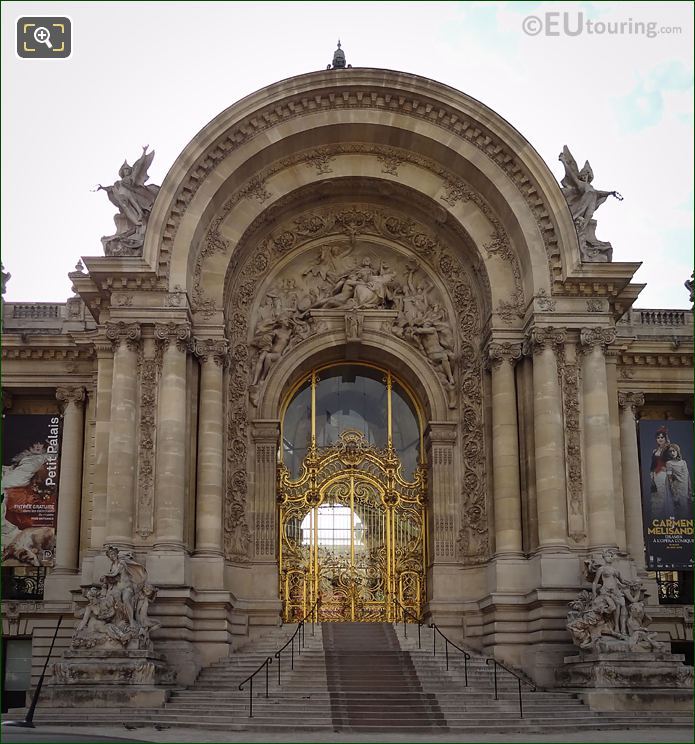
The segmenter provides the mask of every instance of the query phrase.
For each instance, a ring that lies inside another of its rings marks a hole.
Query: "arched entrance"
[[[404,607],[418,616],[425,599],[426,533],[426,471],[423,459],[422,417],[412,393],[389,371],[371,365],[350,363],[312,370],[289,395],[282,418],[282,460],[278,476],[280,593],[285,621],[299,620],[321,598],[319,616],[322,621],[392,621]]]

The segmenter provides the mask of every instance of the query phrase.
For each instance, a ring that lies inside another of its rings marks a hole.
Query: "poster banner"
[[[2,525],[2,566],[52,566],[54,561],[55,534],[57,507],[61,420],[59,416],[47,415],[16,415],[8,414],[3,417]]]
[[[638,429],[640,453],[643,517],[647,558],[647,569],[652,570],[685,570],[693,568],[693,502],[692,495],[693,423],[688,421],[656,420],[640,420]]]

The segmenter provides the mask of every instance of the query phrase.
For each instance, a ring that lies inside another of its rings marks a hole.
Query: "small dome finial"
[[[344,53],[341,47],[341,42],[338,38],[337,48],[334,53],[332,63],[327,66],[327,69],[342,69],[349,68],[352,66],[346,64],[346,58]]]

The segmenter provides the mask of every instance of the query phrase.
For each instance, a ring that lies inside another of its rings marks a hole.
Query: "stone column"
[[[456,509],[454,457],[454,448],[456,440],[456,424],[431,420],[425,434],[426,459],[430,464],[430,472],[428,476],[429,498],[431,508],[430,543],[433,547],[431,558],[434,563],[454,563],[456,558],[456,539],[458,532],[455,513]],[[443,596],[436,596],[432,599],[443,599]]]
[[[94,441],[92,484],[93,497],[89,550],[101,550],[106,538],[107,488],[111,406],[113,382],[113,362],[114,358],[112,345],[108,340],[100,339],[94,344],[97,361],[96,406],[96,417]]]
[[[106,527],[106,542],[125,548],[132,548],[134,515],[135,475],[137,456],[136,428],[137,396],[137,360],[141,331],[137,323],[129,324],[122,322],[106,324],[106,335],[114,344],[113,380],[111,407],[107,478]]]
[[[197,474],[195,553],[223,554],[223,473],[224,469],[223,436],[224,427],[223,414],[223,371],[227,350],[227,341],[215,339],[199,340],[195,341],[195,354],[199,357],[201,366]]]
[[[492,383],[492,459],[494,490],[494,515],[496,554],[520,554],[522,549],[522,527],[519,470],[518,419],[514,366],[521,355],[521,344],[501,343],[491,343],[488,349],[488,362],[491,369]]]
[[[613,479],[614,509],[616,524],[616,542],[620,551],[624,552],[627,548],[626,533],[624,496],[623,487],[620,436],[620,416],[618,398],[617,364],[620,351],[612,347],[605,350],[608,391],[609,411],[611,430],[611,447],[613,466]]]
[[[276,553],[276,472],[279,432],[279,422],[272,420],[255,420],[252,432],[254,444],[254,467],[253,528],[254,556],[257,561],[274,561]]]
[[[54,573],[76,573],[78,568],[80,518],[84,431],[84,410],[85,392],[82,387],[64,387],[56,389],[56,398],[64,405],[59,487],[58,493],[55,560]]]
[[[599,548],[616,545],[616,528],[613,498],[613,476],[612,439],[608,395],[607,373],[604,352],[605,346],[615,340],[616,333],[614,329],[586,328],[580,331],[580,343],[583,348],[583,412],[584,416],[586,489],[588,509],[589,543],[592,548]]]
[[[620,408],[620,427],[621,457],[627,548],[629,554],[641,570],[645,570],[645,553],[638,446],[635,415],[638,408],[644,405],[644,395],[640,393],[628,392],[619,392],[618,401]]]
[[[191,327],[185,323],[179,324],[172,322],[167,324],[156,324],[154,335],[159,344],[162,355],[162,368],[159,385],[157,429],[155,494],[155,550],[184,551],[184,535],[186,467],[186,359]]]
[[[556,354],[556,347],[563,345],[566,339],[566,331],[550,328],[533,328],[526,348],[533,352],[534,428],[536,475],[536,496],[538,516],[539,547],[565,546],[567,542],[567,516],[564,453],[564,429],[561,392]]]

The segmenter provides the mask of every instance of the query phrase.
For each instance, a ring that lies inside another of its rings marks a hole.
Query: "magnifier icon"
[[[50,40],[50,33],[47,28],[43,27],[39,27],[35,29],[33,35],[34,39],[37,43],[41,43],[46,45],[50,49],[54,48]]]

